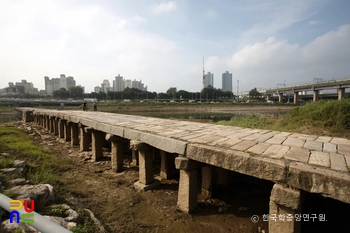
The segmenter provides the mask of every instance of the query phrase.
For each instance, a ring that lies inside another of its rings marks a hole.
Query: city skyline
[[[255,87],[259,89],[272,88],[281,83],[292,85],[312,82],[314,78],[331,79],[341,79],[350,76],[348,65],[350,61],[350,16],[348,12],[350,2],[346,0],[275,1],[271,0],[265,1],[252,0],[246,1],[220,1],[220,3],[208,1],[144,1],[136,0],[132,2],[120,1],[55,1],[34,0],[30,1],[0,1],[0,29],[3,35],[0,39],[0,75],[0,88],[7,87],[9,82],[25,79],[33,83],[40,90],[46,89],[41,77],[63,73],[70,74],[75,77],[76,82],[85,86],[85,92],[91,92],[104,80],[119,73],[129,80],[141,80],[148,85],[148,91],[163,92],[172,86],[193,92],[201,90],[203,73],[202,58],[204,57],[205,71],[209,71],[217,77],[227,70],[233,75],[233,93],[239,80],[239,90],[245,92]],[[222,80],[218,77],[213,84],[215,88],[222,88]]]

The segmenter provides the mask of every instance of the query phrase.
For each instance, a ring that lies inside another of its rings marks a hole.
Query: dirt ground
[[[137,192],[132,186],[138,179],[138,167],[130,167],[131,154],[126,143],[125,148],[124,172],[119,173],[111,172],[110,152],[106,147],[103,161],[91,162],[91,152],[80,152],[78,147],[72,147],[69,142],[64,142],[41,127],[31,123],[32,129],[32,136],[41,146],[62,159],[62,163],[70,165],[58,173],[66,185],[60,190],[69,204],[79,207],[90,209],[101,222],[106,232],[192,232],[216,232],[259,233],[263,230],[267,231],[268,222],[263,222],[261,216],[268,213],[269,196],[273,184],[234,173],[230,177],[230,187],[217,186],[213,189],[212,199],[200,200],[198,207],[192,214],[183,213],[176,208],[177,200],[178,180],[179,176],[176,172],[174,180],[161,180],[161,186],[156,189],[145,192]],[[155,152],[154,167],[155,178],[159,173],[159,167],[160,163],[159,154]],[[252,223],[251,215],[258,215],[261,219],[256,223]],[[201,176],[199,170],[198,179],[199,185]],[[200,186],[197,192],[200,193]]]

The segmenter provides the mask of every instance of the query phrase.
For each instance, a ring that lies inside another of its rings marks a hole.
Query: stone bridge
[[[112,171],[121,172],[123,168],[123,143],[128,142],[133,152],[133,161],[138,157],[139,169],[139,179],[134,185],[135,189],[144,191],[155,188],[159,185],[159,181],[154,179],[153,168],[153,148],[160,149],[161,159],[160,176],[165,179],[171,178],[176,167],[180,172],[177,207],[181,210],[188,213],[192,211],[197,207],[198,199],[198,187],[201,187],[201,194],[209,198],[212,192],[212,188],[215,182],[227,183],[229,170],[250,176],[274,182],[270,198],[270,215],[279,214],[292,216],[302,213],[301,203],[302,199],[301,190],[314,193],[346,203],[350,203],[350,140],[341,138],[236,127],[136,116],[99,112],[66,111],[22,108],[23,120],[35,122],[66,141],[70,141],[72,146],[79,146],[82,151],[89,150],[90,144],[92,149],[92,160],[97,161],[103,157],[103,147],[107,141],[111,146],[111,159]],[[300,222],[294,221],[269,221],[269,233],[290,232],[300,232]],[[197,173],[201,169],[201,184],[197,184]],[[217,176],[217,180],[212,179]]]

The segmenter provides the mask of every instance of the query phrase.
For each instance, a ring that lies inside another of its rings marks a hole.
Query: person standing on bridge
[[[87,111],[87,105],[86,101],[84,101],[83,106],[83,111]]]

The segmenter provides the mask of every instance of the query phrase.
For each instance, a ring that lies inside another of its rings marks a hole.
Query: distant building
[[[205,81],[204,79],[204,88],[208,87],[209,85],[213,87],[214,87],[213,81],[214,83],[214,78],[212,73],[208,72],[204,77]]]
[[[113,88],[115,92],[119,92],[123,91],[125,87],[124,85],[124,81],[122,75],[121,77],[119,73],[118,76],[115,77],[115,79],[114,83]]]
[[[28,82],[25,80],[21,80],[21,82],[17,82],[14,84],[13,82],[9,82],[8,84],[9,86],[4,88],[0,90],[0,95],[15,95],[30,94],[35,95],[39,94],[39,92],[37,88],[34,88],[33,83],[29,82]]]
[[[147,91],[147,86],[144,85],[141,80],[137,82],[135,78],[133,81],[129,79],[124,80],[123,78],[119,73],[117,77],[116,75],[114,82],[113,80],[113,91],[118,92],[124,91],[125,88],[135,88],[143,91]]]
[[[73,77],[70,76],[66,77],[63,73],[62,75],[61,73],[60,78],[53,78],[50,80],[51,79],[47,76],[44,77],[45,81],[45,89],[46,93],[52,95],[54,91],[59,90],[62,88],[64,88],[68,91],[70,87],[72,87],[76,86],[76,83]]]
[[[94,91],[95,93],[99,93],[102,92],[102,88],[98,86],[96,86],[95,88],[94,86]]]
[[[231,91],[232,93],[232,74],[227,71],[226,72],[222,74],[222,90],[223,92],[227,91]]]
[[[132,88],[132,81],[130,79],[126,79],[125,82],[125,88]]]
[[[105,79],[105,81],[104,79],[101,85],[101,91],[105,93],[109,93],[107,92],[110,91],[110,85],[109,80]]]

